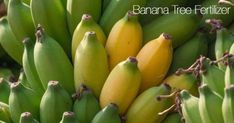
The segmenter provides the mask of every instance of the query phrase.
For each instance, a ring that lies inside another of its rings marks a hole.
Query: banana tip
[[[82,19],[83,20],[88,20],[92,18],[92,16],[88,14],[83,14]]]
[[[137,64],[138,62],[138,60],[134,57],[130,56],[129,58],[128,56],[128,60],[132,63]]]
[[[172,38],[172,36],[166,33],[163,33],[163,37],[167,40],[171,40]]]
[[[29,112],[25,112],[21,114],[21,117],[27,117],[31,116],[31,113]]]
[[[54,80],[50,80],[52,81],[49,81],[48,86],[53,86],[58,84],[59,82]]]

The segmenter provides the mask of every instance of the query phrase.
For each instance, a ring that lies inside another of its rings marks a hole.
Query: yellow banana
[[[142,30],[141,26],[138,21],[137,16],[130,11],[124,17],[115,24],[111,31],[107,40],[106,47],[107,52],[109,57],[109,61],[110,69],[112,69],[120,62],[124,60],[130,56],[136,56],[140,49],[142,45]]]
[[[163,33],[157,38],[147,43],[140,51],[137,56],[137,61],[138,59],[139,63],[138,65],[142,75],[142,82],[140,92],[141,92],[155,85],[159,85],[162,81],[165,76],[166,75],[169,68],[172,60],[172,56],[173,52],[172,45],[171,37],[167,34]]]

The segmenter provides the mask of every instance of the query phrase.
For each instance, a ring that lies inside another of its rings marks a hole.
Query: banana
[[[112,0],[102,0],[102,12],[104,12],[107,7],[111,1]]]
[[[181,102],[180,106],[182,111],[183,117],[186,123],[202,123],[201,117],[199,111],[199,98],[196,97],[191,95],[187,90],[182,90],[179,95],[180,100]]]
[[[2,17],[0,20],[0,43],[3,48],[8,54],[12,58],[17,62],[17,63],[22,64],[23,47],[22,43],[18,40],[17,40],[10,27],[8,22],[7,17]]]
[[[172,92],[174,92],[178,90],[186,90],[193,94],[197,96],[198,94],[198,89],[197,91],[198,81],[199,81],[193,74],[189,73],[183,73],[179,74],[173,74],[169,76],[165,79],[163,80],[163,84],[164,83],[168,84],[171,88]]]
[[[180,114],[178,113],[172,113],[168,114],[166,118],[161,122],[163,123],[182,123]]]
[[[208,43],[206,35],[202,33],[198,32],[194,37],[189,40],[179,47],[175,49],[175,51],[173,55],[173,58],[172,63],[169,70],[169,73],[173,73],[177,71],[177,69],[182,68],[186,68],[190,66],[198,59],[200,55],[206,56],[208,51]],[[191,46],[192,48],[194,50],[191,50]]]
[[[21,1],[28,5],[30,5],[30,1],[32,0],[23,0]],[[66,0],[64,0],[64,1],[65,1]]]
[[[230,123],[234,122],[234,108],[233,110],[234,102],[234,85],[232,84],[225,88],[225,94],[222,105],[222,110],[224,121],[224,123]]]
[[[137,62],[138,63],[137,59],[133,57],[130,57],[124,61],[120,63],[112,70],[107,79],[102,89],[100,97],[100,104],[102,108],[103,108],[108,105],[108,104],[113,103],[117,104],[119,108],[118,110],[121,115],[123,115],[126,111],[137,95],[140,87],[141,81],[141,77],[140,72],[137,66]]]
[[[26,112],[31,112],[33,116],[34,117],[38,119],[39,117],[39,111],[40,99],[41,99],[39,95],[38,95],[32,90],[23,86],[21,83],[17,82],[11,84],[11,90],[9,98],[9,110],[13,121],[16,123],[20,120],[20,117],[22,113],[28,111]]]
[[[156,19],[150,23],[144,26],[143,27],[143,32],[144,37],[143,42],[145,44],[149,41],[159,36],[162,32],[169,34],[173,37],[173,43],[172,41],[173,47],[174,48],[175,48],[185,43],[190,38],[194,35],[198,28],[199,27],[199,23],[201,19],[201,17],[197,14],[193,12],[192,14],[174,14],[174,12],[169,13],[171,14],[165,15]]]
[[[171,63],[172,59],[172,53],[173,53],[171,37],[168,34],[162,33],[159,37],[151,41],[144,46],[139,52],[136,57],[138,61],[139,61],[138,66],[141,72],[142,80],[140,92],[142,92],[147,89],[153,86],[158,85],[160,84],[166,75]]]
[[[19,123],[39,123],[36,119],[35,120],[30,112],[25,112],[21,114],[20,121]]]
[[[116,104],[112,103],[109,104],[100,111],[98,112],[94,118],[91,123],[121,123],[121,121],[120,117],[118,113],[118,106]]]
[[[1,120],[7,123],[13,123],[11,118],[9,110],[9,106],[6,104],[2,102],[0,102],[0,120]]]
[[[22,60],[23,66],[24,71],[29,83],[30,87],[37,93],[42,96],[45,90],[43,87],[42,83],[36,70],[34,59],[34,44],[32,40],[28,38],[25,38],[23,41],[24,47],[24,51]],[[40,60],[39,62],[41,62]]]
[[[72,100],[67,91],[61,87],[58,81],[50,81],[48,84],[47,90],[45,92],[41,100],[40,107],[40,122],[43,123],[59,123],[59,122],[62,118],[63,113],[66,111],[70,111],[72,108]]]
[[[99,102],[98,101],[95,96],[92,92],[92,91],[87,88],[83,86],[81,86],[81,89],[75,101],[73,108],[73,110],[79,122],[80,123],[91,123],[92,120],[95,116],[100,110]]]
[[[31,87],[28,80],[27,79],[27,78],[23,69],[21,69],[18,79],[18,83],[19,82],[24,86],[30,88],[31,88]]]
[[[9,97],[10,93],[10,83],[8,83],[8,80],[7,82],[4,78],[0,78],[0,101],[5,103],[8,104]]]
[[[229,32],[232,32],[230,33],[234,34],[234,20],[232,23],[228,28]]]
[[[34,47],[34,60],[37,72],[44,88],[47,88],[47,85],[48,81],[53,80],[59,81],[62,87],[71,94],[75,92],[74,87],[74,80],[73,67],[66,54],[63,50],[61,46],[52,38],[44,32],[43,28],[39,25],[36,35],[37,39],[36,43]]]
[[[199,103],[198,101],[200,115],[203,123],[224,123],[223,117],[222,114],[222,104],[223,98],[211,90],[208,86],[208,85],[205,84],[200,87],[199,88],[199,95],[200,93]]]
[[[7,68],[1,68],[0,66],[0,77],[4,78],[5,80],[10,81],[11,78],[14,77],[14,76],[11,70]]]
[[[108,35],[112,28],[114,24],[118,21],[130,10],[132,10],[134,4],[135,5],[144,6],[146,4],[146,0],[134,0],[130,1],[122,0],[111,0],[107,7],[103,13],[103,14],[100,20],[100,24],[106,34]]]
[[[31,5],[30,3],[31,11],[33,19],[35,25],[41,24],[45,29],[48,34],[49,35],[55,39],[63,48],[65,52],[69,55],[70,55],[71,38],[68,27],[67,28],[66,15],[65,8],[64,8],[61,0],[31,0]]]
[[[225,72],[218,68],[216,65],[210,63],[212,62],[207,58],[205,59],[204,59],[202,67],[204,69],[202,73],[201,74],[202,81],[203,83],[208,85],[210,88],[221,96],[223,97],[224,93],[223,89],[224,89],[225,82],[224,81]]]
[[[124,60],[130,56],[134,56],[135,57],[139,51],[142,45],[142,38],[143,38],[141,25],[140,24],[138,21],[138,17],[132,11],[128,11],[127,14],[114,25],[108,37],[106,45],[107,54],[108,54],[110,68],[111,70],[120,62]]]
[[[32,16],[31,17],[30,7],[26,4],[23,3],[22,0],[9,0],[8,9],[7,17],[8,19],[9,24],[15,36],[18,41],[22,41],[25,37],[29,37],[33,39],[35,39],[34,33],[35,27],[33,23]]]
[[[225,85],[226,87],[232,84],[234,84],[234,56],[232,56],[229,60],[229,64],[228,62],[227,67],[225,73]],[[234,55],[234,43],[233,43],[230,49],[229,54]]]
[[[93,20],[92,16],[88,14],[84,14],[82,17],[82,18],[80,22],[76,28],[73,35],[72,40],[72,57],[74,62],[76,50],[80,43],[84,37],[86,32],[89,31],[94,31],[96,33],[98,41],[102,43],[104,46],[106,42],[106,37],[103,31],[99,25]]]
[[[79,123],[75,116],[74,112],[69,112],[71,111],[67,112],[64,112],[63,115],[62,120],[58,123]]]
[[[73,32],[77,26],[77,25],[81,19],[83,14],[88,14],[92,16],[97,23],[101,15],[102,0],[94,0],[96,1],[90,0],[67,0],[67,20],[69,28],[71,34],[73,34]]]
[[[100,96],[101,90],[109,73],[107,55],[105,49],[102,44],[98,42],[97,37],[95,32],[86,32],[85,36],[81,43],[77,49],[76,55],[74,63],[74,73],[75,83],[76,89],[78,89],[82,83],[92,90],[97,98],[98,97]]]
[[[166,95],[170,93],[170,88],[168,85],[164,84],[163,84],[159,86],[152,87],[148,89],[139,95],[131,105],[128,110],[127,114],[126,115],[126,123],[159,123],[166,117],[165,113],[164,115],[159,115],[157,114],[165,110],[170,107],[171,103],[172,103],[170,99],[159,99],[158,96],[162,95]],[[157,100],[156,98],[157,96]]]

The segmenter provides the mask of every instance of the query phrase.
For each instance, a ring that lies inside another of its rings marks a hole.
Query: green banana
[[[232,84],[234,84],[234,56],[232,56],[229,60],[229,62],[226,69],[225,74],[225,85],[226,87]],[[233,43],[230,49],[229,54],[234,55],[234,43]]]
[[[135,5],[144,6],[146,2],[146,0],[133,0],[129,1],[129,0],[128,1],[124,0],[111,0],[104,12],[100,20],[100,24],[106,34],[108,35],[111,30],[111,29],[115,23],[121,19],[121,18],[125,16],[126,13],[130,10],[132,10],[134,4]]]
[[[201,18],[199,15],[194,12],[191,14],[174,14],[174,12],[169,13],[171,14],[165,15],[156,19],[150,23],[144,26],[143,25],[144,43],[145,44],[149,41],[159,36],[163,32],[171,35],[173,39],[172,44],[173,44],[173,48],[175,48],[181,45],[194,35],[197,30],[199,26],[199,21],[200,23]]]
[[[84,14],[82,17],[81,21],[80,22],[77,26],[73,34],[72,41],[72,55],[73,61],[74,63],[75,55],[76,51],[80,43],[84,37],[86,32],[89,31],[94,31],[96,33],[98,41],[102,43],[104,46],[106,42],[106,37],[103,31],[99,25],[93,20],[92,16],[88,14]]]
[[[7,68],[4,68],[0,67],[0,77],[4,78],[5,80],[10,81],[11,78],[14,77],[14,76],[11,70]]]
[[[38,95],[32,90],[23,86],[22,84],[18,82],[19,83],[12,83],[11,86],[11,90],[9,98],[9,108],[12,119],[15,123],[17,123],[20,119],[20,117],[22,113],[28,111],[26,112],[31,112],[33,116],[34,117],[38,119],[39,117],[39,111],[40,99],[41,99],[39,95]]]
[[[232,23],[228,28],[229,31],[233,34],[234,34],[234,20]]]
[[[8,11],[7,16],[9,24],[14,34],[18,41],[22,41],[25,37],[29,37],[33,39],[35,39],[34,33],[35,27],[33,23],[32,16],[31,17],[30,7],[26,4],[23,3],[22,0],[9,0],[8,7]]]
[[[64,8],[61,0],[31,0],[31,5],[30,3],[31,9],[31,11],[33,19],[35,25],[41,24],[45,29],[47,33],[57,41],[63,48],[65,52],[69,55],[70,55],[71,38],[68,27],[67,28],[66,15],[65,8]]]
[[[102,0],[102,12],[104,12],[107,7],[111,1],[112,0]]]
[[[121,121],[120,117],[118,113],[118,106],[116,104],[112,103],[109,104],[99,112],[98,112],[94,118],[91,123],[121,123]]]
[[[5,122],[8,123],[13,123],[11,118],[9,110],[9,106],[6,104],[2,102],[0,102],[0,119]]]
[[[198,101],[200,115],[203,123],[224,123],[223,117],[222,114],[222,103],[223,99],[222,97],[218,95],[209,88],[208,85],[205,84],[200,87],[199,88],[199,95],[200,93],[199,103]]]
[[[36,35],[37,39],[36,43],[34,47],[34,60],[37,72],[44,88],[47,88],[47,84],[50,80],[54,80],[59,81],[62,87],[71,94],[75,92],[74,85],[74,80],[73,67],[66,54],[63,50],[61,46],[52,38],[44,32],[43,28],[40,25],[37,29]]]
[[[10,93],[10,83],[3,78],[0,78],[0,101],[5,103],[8,104],[9,97]]]
[[[40,122],[43,123],[59,123],[59,122],[62,118],[63,113],[66,111],[70,111],[72,108],[72,100],[67,91],[61,87],[58,81],[50,81],[48,84],[47,90],[45,92],[41,100],[40,107]]]
[[[128,110],[127,114],[126,115],[126,123],[158,123],[162,121],[166,116],[165,114],[163,115],[161,115],[157,114],[169,108],[172,103],[170,99],[159,99],[158,96],[162,95],[166,95],[170,93],[170,88],[168,85],[164,84],[162,84],[162,85],[154,87],[152,87],[148,89],[139,95],[131,105]],[[155,98],[156,96],[157,98],[157,99]]]
[[[0,43],[3,48],[8,54],[12,58],[17,62],[17,63],[22,64],[23,47],[22,43],[18,40],[17,40],[10,27],[8,22],[7,17],[2,17],[0,20]]]
[[[225,94],[222,105],[222,110],[224,121],[224,123],[230,123],[234,122],[234,108],[233,110],[234,102],[234,85],[230,85],[225,88],[225,92],[224,92]]]
[[[182,123],[180,114],[178,113],[172,113],[168,114],[166,118],[161,122],[163,123]]]
[[[186,123],[202,123],[201,117],[199,111],[199,98],[196,97],[191,95],[187,90],[182,90],[179,95],[180,100],[181,102],[180,106],[182,111],[183,117]]]
[[[42,83],[36,70],[34,59],[34,44],[32,40],[28,38],[25,38],[23,42],[24,46],[24,51],[22,60],[23,66],[23,68],[25,72],[25,74],[28,80],[30,86],[34,91],[40,95],[44,95],[43,94],[45,90],[42,85]],[[41,62],[40,60],[39,62]]]
[[[99,105],[99,103],[95,96],[94,95],[91,90],[90,90],[85,87],[80,87],[82,88],[79,93],[78,96],[75,101],[73,108],[73,110],[79,122],[80,123],[91,123],[91,122],[94,117],[101,109]]]
[[[217,60],[223,57],[225,53],[229,52],[229,50],[231,46],[234,42],[234,35],[225,28],[220,28],[222,29],[218,29],[217,32],[215,47],[215,51],[216,57]],[[226,66],[221,62],[219,62],[218,65],[220,69],[225,70],[226,68]]]
[[[35,120],[30,112],[25,112],[21,114],[20,121],[19,123],[39,123],[36,119]]]
[[[64,112],[63,115],[62,120],[58,123],[79,123],[75,116],[74,112]]]
[[[90,0],[67,0],[67,20],[69,28],[71,34],[73,34],[73,32],[77,26],[77,25],[81,19],[83,14],[88,14],[92,16],[97,23],[101,15],[101,12],[102,0],[94,0],[96,1]]]
[[[218,68],[216,65],[210,63],[212,62],[207,58],[205,58],[202,64],[203,64],[202,67],[204,69],[202,73],[201,71],[201,75],[202,81],[203,83],[208,85],[210,88],[221,96],[223,97],[224,93],[223,89],[224,89],[225,84],[224,80],[225,72]]]
[[[18,78],[18,82],[19,82],[24,86],[30,88],[31,88],[31,87],[28,80],[27,79],[27,78],[23,69],[21,69],[20,74]]]
[[[177,71],[180,68],[187,68],[193,64],[196,60],[197,59],[202,55],[206,56],[208,51],[208,42],[205,34],[201,33],[197,33],[194,37],[189,40],[179,47],[175,49],[173,56],[173,58],[172,63],[169,70],[169,73],[173,73]],[[191,46],[192,48],[194,50],[191,50]]]

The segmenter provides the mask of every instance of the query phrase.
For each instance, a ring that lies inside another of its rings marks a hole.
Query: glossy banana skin
[[[70,96],[66,90],[61,87],[58,81],[51,81],[48,83],[48,87],[43,96],[41,100],[40,107],[40,122],[43,123],[59,123],[59,122],[62,118],[63,113],[66,111],[70,111],[72,108],[72,100]]]
[[[74,71],[75,85],[77,90],[79,88],[81,84],[85,85],[93,91],[96,97],[99,97],[103,86],[107,77],[108,77],[109,72],[107,56],[104,46],[97,40],[97,37],[95,32],[87,32],[84,38],[81,42],[81,43],[77,49],[74,64]]]
[[[200,22],[201,18],[200,16],[195,14],[196,13],[190,14],[175,14],[172,12],[171,14],[165,15],[156,19],[150,23],[144,26],[143,27],[143,33],[144,37],[143,42],[145,44],[151,40],[159,36],[160,36],[161,33],[166,33],[171,35],[173,40],[172,42],[173,46],[173,48],[175,48],[181,45],[194,35],[197,30],[199,26],[199,22]],[[182,24],[183,24],[183,26],[179,26]],[[189,29],[186,27],[190,27]]]
[[[21,83],[15,83],[11,84],[11,92],[9,98],[9,108],[11,116],[13,121],[17,123],[20,119],[20,117],[22,113],[27,111],[32,113],[33,116],[38,119],[39,117],[39,111],[40,99],[41,99],[39,95],[38,95],[32,90],[23,86]]]
[[[90,0],[67,0],[67,20],[69,28],[71,34],[72,36],[73,32],[77,26],[81,19],[83,15],[84,14],[88,14],[92,16],[97,23],[101,15],[102,0],[94,0],[96,1]]]
[[[14,34],[18,41],[23,41],[24,38],[29,37],[32,39],[35,39],[34,32],[35,28],[33,22],[30,10],[30,7],[26,4],[22,3],[22,1],[20,0],[9,0],[8,9],[8,14],[7,16],[9,24]]]
[[[0,102],[0,117],[1,121],[3,121],[7,123],[13,123],[13,122],[10,115],[9,109],[9,105],[5,104],[7,103]]]
[[[234,108],[233,110],[234,102],[234,85],[232,85],[234,84],[230,85],[225,88],[225,92],[224,92],[225,94],[222,105],[222,110],[224,121],[224,123],[229,123],[234,122],[234,110],[233,112]]]
[[[7,17],[2,17],[0,20],[0,43],[3,48],[7,53],[10,56],[14,59],[17,63],[22,64],[22,61],[23,47],[22,43],[18,40],[17,40],[10,27],[8,22]]]
[[[170,99],[165,99],[159,100],[155,98],[161,95],[166,95],[170,93],[170,88],[163,84],[162,85],[150,88],[145,91],[138,96],[129,108],[127,113],[126,116],[126,123],[144,123],[142,122],[149,123],[158,123],[162,121],[166,116],[166,114],[159,116],[158,113],[159,113],[170,107],[171,103],[172,103]]]
[[[10,93],[10,83],[6,80],[4,78],[0,78],[0,101],[4,103],[8,104],[8,101]]]
[[[24,112],[23,114],[22,112],[19,123],[39,123],[36,119],[35,120],[30,112]]]
[[[163,123],[182,123],[181,118],[181,116],[177,113],[170,113],[172,114],[168,114],[166,118],[161,122]]]
[[[71,43],[71,36],[68,29],[66,19],[66,13],[62,3],[61,0],[32,0],[30,6],[33,19],[35,26],[36,26],[39,24],[41,24],[45,29],[48,34],[49,35],[55,39],[63,48],[65,52],[69,55],[70,55]]]
[[[222,108],[222,104],[223,98],[215,93],[206,85],[201,85],[203,86],[199,87],[199,92],[200,96],[199,101],[199,110],[201,118],[203,123],[223,123]]]
[[[25,74],[24,70],[22,69],[20,72],[18,79],[18,83],[19,82],[24,86],[28,88],[32,88],[31,87],[29,83]]]
[[[196,97],[191,95],[187,90],[182,90],[184,91],[181,91],[179,96],[180,98],[181,103],[180,105],[182,110],[183,116],[184,119],[186,123],[202,123],[201,117],[199,111],[199,98]]]
[[[141,26],[139,22],[138,21],[138,17],[132,11],[128,11],[127,14],[114,25],[109,35],[107,40],[106,47],[105,46],[108,56],[108,57],[110,69],[111,71],[116,65],[130,56],[131,56],[135,57],[139,51],[142,45],[143,34]]]
[[[121,123],[121,121],[120,117],[118,113],[118,106],[116,104],[110,103],[110,104],[106,106],[103,110],[99,111],[94,118],[91,123]]]
[[[101,107],[103,108],[109,104],[111,103],[115,103],[120,108],[118,109],[119,113],[123,115],[127,110],[130,105],[134,100],[138,93],[140,87],[141,81],[141,77],[140,72],[137,66],[137,62],[136,58],[132,57],[129,57],[128,59],[118,64],[111,72],[106,80],[101,92],[100,99],[99,97]]]
[[[58,123],[79,123],[76,117],[75,116],[74,112],[64,112],[63,115],[62,120]]]
[[[225,73],[225,87],[230,86],[228,85],[234,84],[234,57],[230,58],[230,62],[229,60],[230,63],[227,65]],[[234,55],[234,44],[232,44],[232,45],[229,52],[230,54]]]
[[[133,6],[134,5],[138,5],[142,6],[145,5],[146,1],[147,0],[134,0],[130,1],[122,0],[111,0],[104,12],[100,20],[100,24],[102,27],[105,33],[108,35],[112,28],[115,23],[123,17],[124,17],[124,15],[128,12],[126,11],[132,10]]]
[[[37,72],[44,88],[46,89],[47,87],[47,83],[51,80],[55,80],[60,82],[61,86],[71,94],[75,92],[74,87],[74,80],[73,67],[66,54],[63,50],[61,46],[52,38],[43,31],[42,27],[39,27],[37,33],[37,40],[34,49],[34,60]]]

